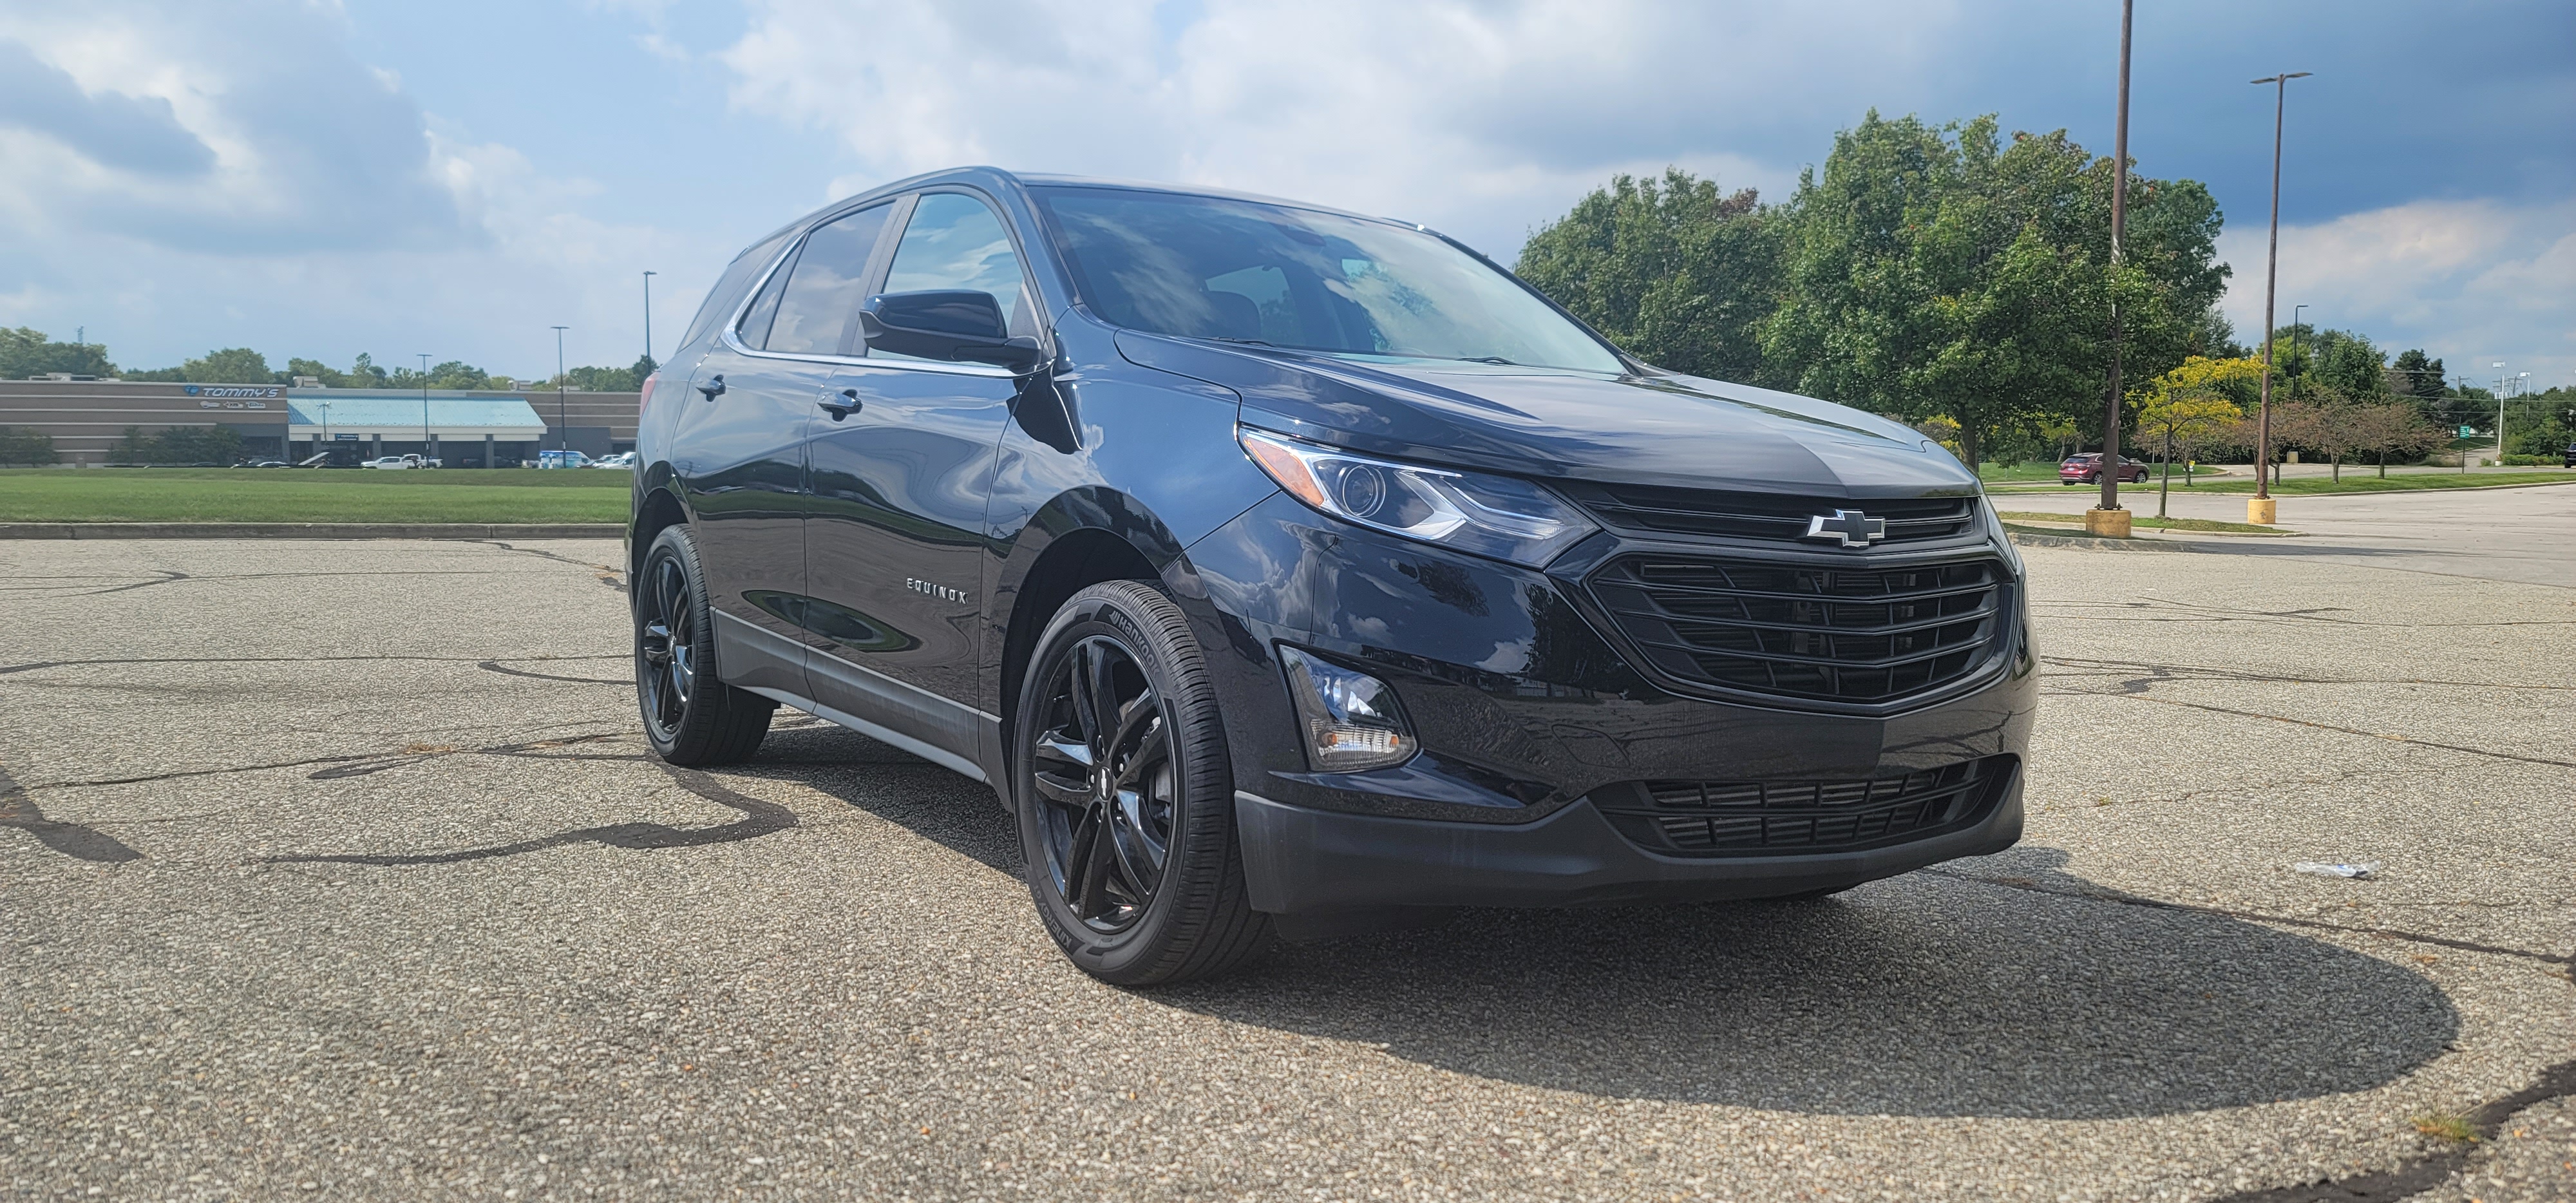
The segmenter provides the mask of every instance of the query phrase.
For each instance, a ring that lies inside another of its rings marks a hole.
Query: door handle
[[[727,390],[721,373],[711,376],[706,382],[696,385],[697,390],[701,392],[707,401],[712,401]]]
[[[839,390],[837,394],[826,392],[818,404],[838,423],[863,407],[858,391],[852,387]]]

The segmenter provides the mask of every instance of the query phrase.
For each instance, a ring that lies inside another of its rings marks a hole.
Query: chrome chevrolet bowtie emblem
[[[1886,523],[1885,519],[1869,517],[1863,511],[1839,509],[1830,514],[1813,516],[1804,537],[1814,539],[1838,539],[1844,548],[1864,548],[1886,536]]]

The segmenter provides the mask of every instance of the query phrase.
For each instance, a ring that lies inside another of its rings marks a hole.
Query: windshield
[[[1247,201],[1114,189],[1047,187],[1033,189],[1087,304],[1106,322],[1148,332],[1344,354],[1519,364],[1615,373],[1625,369],[1611,351],[1508,276],[1433,235],[1394,225]]]

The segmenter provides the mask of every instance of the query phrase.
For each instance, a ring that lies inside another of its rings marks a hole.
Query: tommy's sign
[[[198,398],[201,409],[268,409],[267,401],[258,398],[281,398],[284,390],[278,386],[223,386],[190,384],[183,388],[186,395]]]

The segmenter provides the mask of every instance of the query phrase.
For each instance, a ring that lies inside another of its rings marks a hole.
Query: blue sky
[[[1943,120],[1996,111],[2008,129],[2068,129],[2090,148],[2110,149],[2117,4],[1824,0],[1798,5],[1638,0],[1314,0],[1292,5],[1203,0],[337,0],[0,0],[0,322],[105,341],[122,364],[153,367],[229,344],[344,363],[361,351],[402,363],[421,351],[527,376],[552,369],[554,323],[568,324],[574,362],[625,363],[643,348],[641,271],[654,270],[653,328],[664,352],[726,257],[780,220],[882,180],[957,162],[1219,184],[1425,221],[1509,260],[1526,234],[1611,175],[1677,164],[1779,197],[1868,108]],[[2283,196],[2282,310],[2443,356],[2456,372],[2503,359],[2541,383],[2576,383],[2576,10],[2565,3],[2143,3],[2138,18],[2131,146],[2143,172],[2206,180],[2229,216],[2223,249],[2239,269],[2227,308],[2245,332],[2259,327],[2271,94],[2245,81],[2283,69],[2317,72],[2292,86]]]

